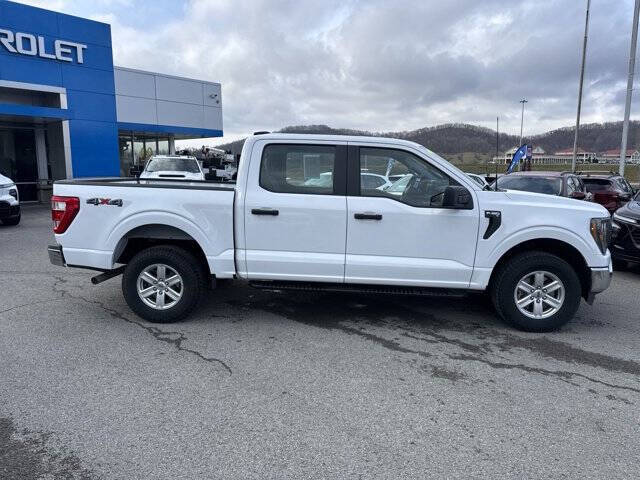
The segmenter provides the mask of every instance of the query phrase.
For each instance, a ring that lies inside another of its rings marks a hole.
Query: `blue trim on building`
[[[223,131],[221,130],[184,127],[138,123],[118,122],[118,129],[120,130],[149,133],[168,133],[190,135],[205,137],[218,137],[223,136]]]
[[[195,138],[202,137],[220,137],[224,133],[220,130],[149,124],[117,122],[115,83],[110,25],[82,18],[59,13],[6,0],[0,0],[0,28],[27,34],[26,46],[27,54],[14,53],[15,48],[0,45],[0,80],[65,88],[68,109],[64,109],[27,105],[0,103],[0,114],[15,117],[16,122],[40,122],[68,120],[73,176],[116,176],[120,174],[119,142],[118,135],[119,130],[149,133],[166,134]],[[82,49],[83,63],[79,62],[78,50],[72,50],[59,59],[54,56],[56,40],[77,42],[87,47]],[[37,41],[28,40],[31,34]]]
[[[63,120],[72,118],[73,115],[71,110],[47,107],[43,107],[27,105],[9,104],[0,103],[0,114],[42,118]]]

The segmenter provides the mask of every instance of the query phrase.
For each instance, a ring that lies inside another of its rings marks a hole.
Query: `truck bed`
[[[233,213],[235,193],[235,185],[205,181],[185,181],[166,179],[104,178],[86,178],[81,179],[57,181],[54,185],[54,196],[79,197],[80,208],[75,218],[65,233],[56,235],[57,242],[64,247],[64,256],[67,264],[106,270],[115,268],[117,257],[129,237],[142,229],[156,228],[175,229],[176,235],[188,235],[201,246],[211,270],[221,278],[230,278],[235,274],[234,253],[234,230]]]

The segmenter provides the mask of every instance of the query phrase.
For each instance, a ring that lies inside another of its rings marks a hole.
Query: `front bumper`
[[[20,206],[18,202],[12,204],[7,201],[0,201],[0,220],[15,218],[20,215]]]
[[[66,266],[66,264],[63,253],[62,246],[58,245],[49,245],[47,249],[49,257],[50,263],[57,266]]]
[[[612,281],[613,271],[612,263],[610,262],[608,267],[596,268],[590,268],[591,276],[591,282],[589,291],[586,300],[588,304],[592,304],[596,294],[600,293],[608,289]]]
[[[609,288],[612,279],[613,273],[611,264],[609,267],[599,268],[591,268],[591,284],[590,293],[593,294],[601,293],[602,292]]]

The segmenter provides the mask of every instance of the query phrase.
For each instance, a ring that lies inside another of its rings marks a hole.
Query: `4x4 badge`
[[[88,204],[92,204],[96,206],[103,205],[111,205],[121,207],[123,206],[123,201],[120,199],[98,198],[89,198],[91,199],[87,199],[86,203]]]

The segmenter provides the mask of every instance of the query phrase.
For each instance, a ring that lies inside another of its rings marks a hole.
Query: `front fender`
[[[595,242],[588,242],[586,238],[570,230],[554,226],[536,226],[522,229],[511,233],[496,244],[492,245],[485,253],[477,266],[483,268],[493,268],[504,254],[518,245],[528,241],[534,240],[549,239],[561,241],[570,245],[579,251],[586,263],[590,267],[604,267],[608,266],[608,255],[602,255],[595,244]]]

